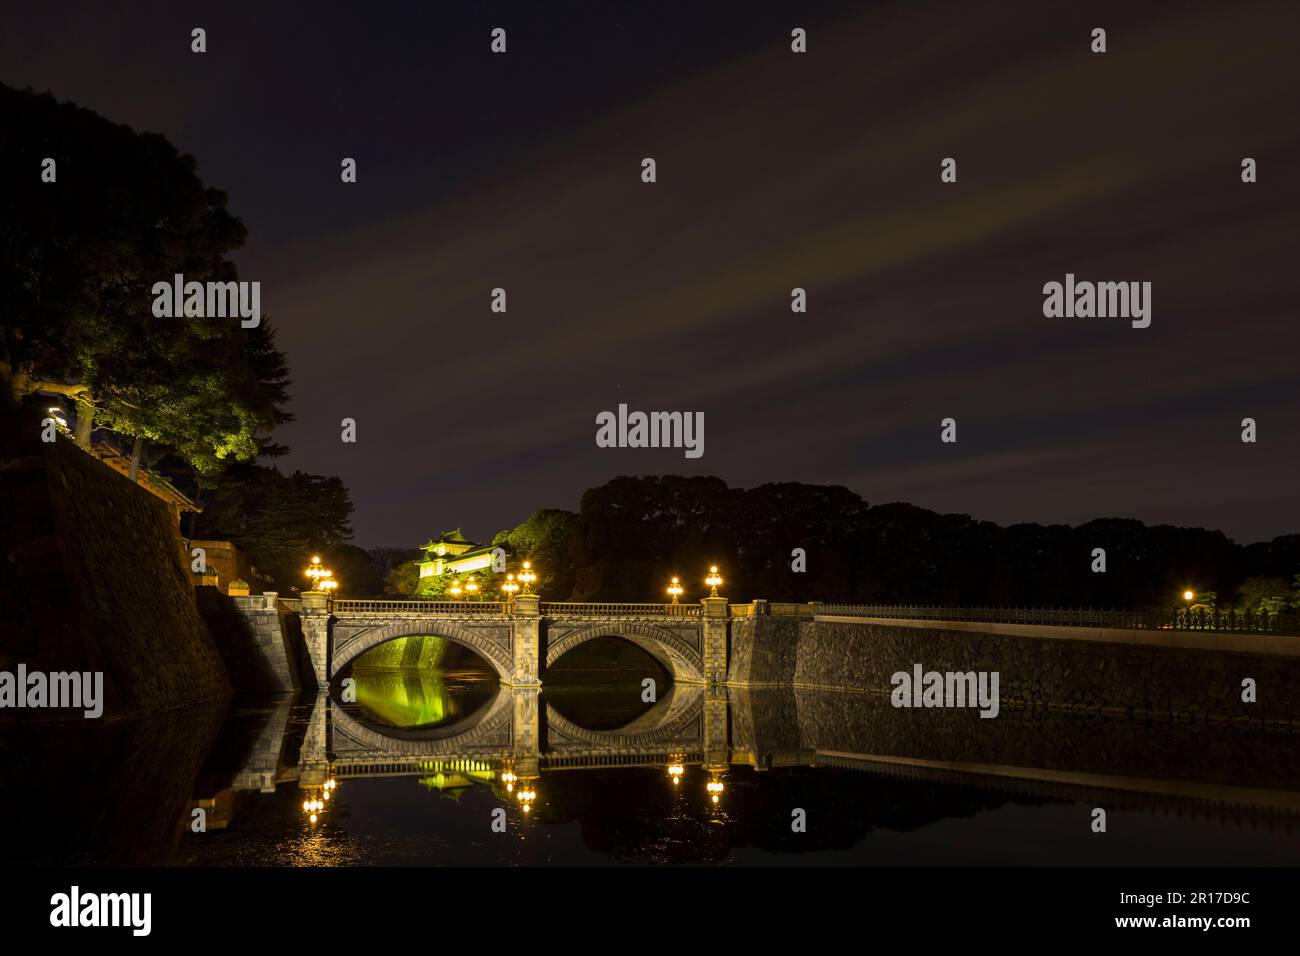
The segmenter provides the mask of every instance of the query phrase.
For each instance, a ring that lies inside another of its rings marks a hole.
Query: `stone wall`
[[[196,589],[200,609],[225,663],[232,684],[239,693],[290,692],[306,687],[314,689],[315,681],[308,661],[299,615],[280,606],[275,593],[233,597],[223,593],[224,582],[220,587],[203,586]]]
[[[0,417],[0,667],[12,671],[20,661],[33,671],[104,671],[105,719],[223,698],[230,692],[221,658],[197,610],[188,567],[182,563],[179,530],[163,502],[61,436],[55,444],[40,441],[40,411],[29,406],[22,412],[5,410]],[[15,710],[0,714],[2,719],[73,718],[69,712]]]
[[[256,594],[272,587],[272,581],[257,572],[245,554],[231,542],[227,541],[207,539],[191,539],[188,543],[189,549],[202,548],[205,553],[205,560],[208,568],[217,574],[219,587],[225,594],[234,580],[242,580],[249,585],[250,594]]]
[[[1041,769],[1045,771],[1165,780],[1184,780],[1231,787],[1290,790],[1300,787],[1300,736],[1177,720],[1119,720],[1108,717],[1047,710],[1005,709],[994,719],[982,719],[974,710],[894,708],[885,695],[848,693],[808,688],[731,688],[733,743],[740,750],[762,754],[794,751],[879,756],[928,762]]]
[[[737,683],[774,684],[866,691],[883,695],[892,692],[891,675],[919,663],[928,671],[997,671],[1000,675],[1001,708],[1046,708],[1125,716],[1215,720],[1300,729],[1300,657],[967,632],[930,628],[759,616],[733,622],[730,680]],[[1257,703],[1241,701],[1242,679],[1249,677],[1257,682]]]

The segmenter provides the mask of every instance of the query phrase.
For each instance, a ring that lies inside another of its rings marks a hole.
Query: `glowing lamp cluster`
[[[666,590],[671,597],[671,604],[678,604],[680,595],[685,591],[679,582],[679,577],[673,576],[670,584]]]
[[[711,565],[708,574],[705,579],[705,583],[711,590],[710,597],[719,597],[717,588],[724,583],[717,565]],[[665,592],[670,595],[672,604],[678,604],[680,597],[685,591],[678,577],[673,576]]]
[[[305,572],[306,576],[312,579],[314,590],[329,593],[338,587],[338,581],[334,579],[332,571],[322,566],[320,556],[313,556],[310,563]]]
[[[309,824],[316,824],[319,818],[319,814],[326,809],[333,793],[337,788],[338,784],[336,778],[330,777],[323,782],[320,793],[305,800],[302,805],[303,812],[308,815]]]
[[[524,783],[515,794],[520,803],[524,813],[529,813],[537,796],[536,792],[529,783]]]
[[[719,573],[718,567],[714,565],[709,568],[709,574],[705,580],[706,585],[710,586],[711,590],[711,597],[718,597],[718,587],[724,582]]]
[[[719,802],[721,794],[725,791],[725,786],[721,780],[714,776],[706,785],[706,790],[710,797],[711,801],[715,804]]]
[[[531,594],[531,586],[536,580],[536,575],[532,568],[530,561],[524,561],[518,579],[522,586],[522,594]]]

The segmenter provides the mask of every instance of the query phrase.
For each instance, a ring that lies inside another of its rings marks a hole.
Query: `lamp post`
[[[524,560],[521,572],[519,574],[518,579],[522,585],[522,593],[526,595],[531,593],[531,584],[536,580],[536,576],[531,567],[531,562]]]
[[[519,590],[520,586],[515,580],[515,575],[512,573],[508,573],[506,582],[502,585],[502,589],[506,594],[507,603],[512,602],[515,594]]]
[[[671,582],[667,589],[667,593],[671,596],[671,603],[676,606],[679,602],[679,598],[684,590],[679,582],[679,578],[675,576],[671,578]]]
[[[711,597],[719,597],[717,589],[724,581],[719,574],[717,565],[710,566],[709,573],[705,580],[706,585],[711,586]]]
[[[324,567],[319,556],[313,556],[309,565],[304,572],[313,582],[312,590],[322,592],[327,595],[327,608],[332,609],[333,593],[339,586],[338,581],[334,579],[332,571]]]
[[[465,586],[465,590],[468,596],[468,599],[473,599],[478,596],[479,586],[472,574],[467,580]]]
[[[453,600],[459,601],[462,593],[462,588],[461,588],[458,580],[454,580],[448,592],[452,595]]]

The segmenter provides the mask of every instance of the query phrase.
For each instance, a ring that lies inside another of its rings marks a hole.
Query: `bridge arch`
[[[492,635],[481,629],[464,627],[453,621],[434,619],[408,619],[396,621],[390,624],[374,626],[336,640],[331,657],[329,677],[334,677],[349,663],[376,646],[401,637],[432,636],[445,638],[472,650],[486,661],[502,683],[509,684],[514,670],[509,649],[509,636]],[[336,623],[335,634],[340,635],[342,628]]]
[[[623,727],[609,730],[591,730],[566,717],[550,703],[546,704],[547,723],[555,744],[561,749],[573,744],[597,747],[612,747],[651,748],[671,745],[698,746],[702,738],[702,723],[705,688],[675,685],[648,710]]]
[[[480,748],[491,748],[510,736],[512,712],[512,696],[506,688],[500,687],[492,698],[467,717],[450,725],[430,730],[405,730],[398,728],[376,728],[356,718],[340,707],[331,708],[334,751],[352,757],[355,750],[367,754],[426,756],[432,758],[460,756]]]
[[[549,668],[565,654],[588,641],[607,636],[621,637],[641,648],[662,664],[675,681],[687,683],[706,683],[703,673],[703,660],[699,649],[684,638],[665,628],[639,622],[611,621],[571,630],[547,645],[545,664]]]

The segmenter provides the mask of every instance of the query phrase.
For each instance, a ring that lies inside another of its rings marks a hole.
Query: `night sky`
[[[775,480],[844,484],[874,504],[898,500],[996,521],[1079,522],[1102,515],[1219,528],[1243,542],[1300,530],[1300,261],[1300,5],[1293,3],[1006,3],[756,4],[489,3],[313,4],[295,12],[264,3],[12,4],[0,29],[0,83],[44,90],[175,142],[250,229],[239,277],[262,282],[262,302],[292,363],[295,422],[276,436],[294,449],[280,466],[342,476],[354,495],[356,544],[411,547],[452,526],[480,540],[543,507],[576,508],[581,491],[621,474],[713,474],[742,487]],[[1152,282],[1152,326],[1135,330],[1124,318],[1044,318],[1042,286],[1070,272],[1086,280]],[[595,416],[623,402],[638,410],[703,411],[706,451],[596,448]],[[790,313],[790,289],[808,289],[809,314]],[[790,53],[790,29],[808,29],[808,54]],[[940,419],[958,420],[958,444],[940,444]],[[340,183],[342,157],[358,159],[358,184]],[[508,30],[508,54],[488,52],[494,26]],[[509,313],[490,313],[490,290],[507,288]],[[940,159],[957,158],[958,183],[940,183]],[[192,27],[208,30],[208,53],[190,53]],[[1090,31],[1107,29],[1109,53],[1090,53]],[[358,420],[358,443],[340,442],[341,418]],[[1242,444],[1240,421],[1257,419],[1259,443]],[[1260,181],[1243,185],[1239,164],[1256,158]],[[657,159],[658,183],[640,182],[644,156]]]

